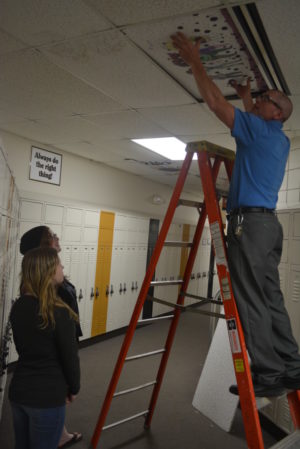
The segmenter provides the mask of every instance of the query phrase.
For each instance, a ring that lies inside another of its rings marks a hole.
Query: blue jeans
[[[58,445],[63,429],[65,417],[65,405],[59,407],[47,408],[34,408],[25,406],[11,402],[15,435],[15,449],[56,449]]]

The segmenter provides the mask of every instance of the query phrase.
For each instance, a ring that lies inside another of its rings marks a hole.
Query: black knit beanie
[[[24,255],[30,250],[39,247],[41,242],[42,237],[44,233],[44,232],[48,230],[48,226],[38,226],[33,228],[28,231],[21,237],[20,244],[20,252],[23,256]]]

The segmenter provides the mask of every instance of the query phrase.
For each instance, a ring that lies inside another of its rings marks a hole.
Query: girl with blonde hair
[[[20,245],[20,252],[24,255],[29,251],[35,248],[42,247],[50,247],[55,249],[58,254],[61,250],[59,239],[58,237],[48,226],[40,225],[29,230],[21,236]],[[79,316],[79,310],[75,286],[71,283],[69,279],[65,278],[59,286],[57,292],[59,297]],[[82,434],[78,432],[69,432],[65,425],[62,432],[58,447],[60,449],[70,446],[82,440]],[[76,323],[76,335],[77,341],[83,335],[79,320]]]
[[[72,309],[57,296],[57,289],[64,279],[63,269],[56,249],[43,247],[31,250],[25,254],[22,263],[20,297],[13,305],[10,318],[12,326],[14,341],[19,357],[9,390],[9,397],[12,407],[15,436],[15,449],[56,449],[63,429],[65,416],[65,404],[74,400],[80,388],[80,374],[75,325],[78,318]]]

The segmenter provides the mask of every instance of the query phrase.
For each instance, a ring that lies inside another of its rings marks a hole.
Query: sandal
[[[69,447],[74,444],[82,440],[83,437],[81,433],[74,432],[70,434],[74,435],[72,437],[72,438],[63,444],[59,446],[58,445],[58,449],[66,448]]]

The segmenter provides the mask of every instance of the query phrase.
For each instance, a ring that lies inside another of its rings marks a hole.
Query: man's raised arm
[[[207,104],[208,106],[223,123],[231,129],[233,128],[234,120],[234,108],[224,97],[221,91],[208,75],[201,61],[199,52],[200,44],[200,40],[194,44],[183,33],[179,32],[171,36],[174,45],[178,50],[181,57],[190,66],[198,87],[200,93],[203,99]]]

